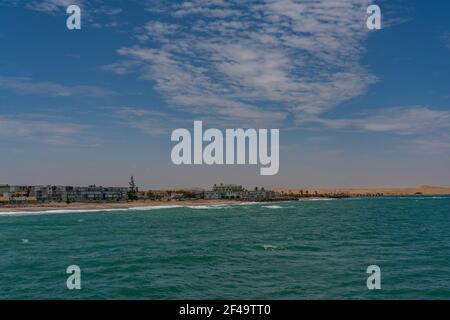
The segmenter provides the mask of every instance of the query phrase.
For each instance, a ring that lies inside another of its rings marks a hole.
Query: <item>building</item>
[[[124,201],[128,200],[128,195],[129,189],[121,187],[105,187],[92,185],[87,187],[57,186],[53,186],[49,185],[45,186],[40,185],[36,186],[18,186],[0,185],[0,202],[5,203],[17,203],[38,202],[42,203],[47,202],[74,202],[97,201]]]
[[[277,192],[270,190],[266,190],[263,188],[258,189],[257,186],[253,191],[246,190],[243,186],[239,185],[228,184],[224,185],[224,184],[217,185],[215,184],[211,191],[204,191],[204,199],[227,199],[249,201],[265,201],[274,199],[280,196]]]
[[[263,188],[258,189],[257,187],[252,191],[245,191],[242,196],[243,199],[247,201],[267,201],[275,199],[281,197],[279,196],[281,195],[274,191],[270,190],[266,190]]]
[[[33,203],[37,202],[37,198],[32,195],[32,187],[26,186],[20,186],[0,185],[0,203],[5,204],[20,204]]]
[[[66,191],[63,194],[63,201],[77,202],[94,201],[123,201],[128,200],[128,193],[129,189],[125,187],[105,187],[92,185],[87,187],[66,187]]]
[[[204,192],[204,198],[207,199],[241,199],[243,194],[246,190],[240,185],[227,184],[225,185],[223,184],[217,185],[215,183],[211,191],[208,191]]]

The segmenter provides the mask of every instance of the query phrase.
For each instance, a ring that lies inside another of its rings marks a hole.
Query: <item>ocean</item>
[[[146,208],[117,211],[38,213],[30,214],[0,213],[0,299],[450,299],[450,196],[416,196],[408,197],[363,198],[332,200],[309,200],[289,202],[190,207]],[[81,268],[81,290],[68,290],[66,268],[75,264]],[[368,290],[366,282],[369,275],[366,271],[371,264],[381,268],[381,290]]]

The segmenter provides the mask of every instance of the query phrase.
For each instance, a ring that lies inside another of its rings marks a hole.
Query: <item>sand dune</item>
[[[320,194],[337,194],[342,193],[347,194],[352,196],[363,195],[372,195],[376,194],[391,195],[413,195],[417,194],[430,195],[437,195],[450,194],[450,187],[430,186],[424,185],[422,186],[406,188],[338,188],[332,189],[310,188],[306,188],[290,189],[284,188],[276,189],[278,192],[287,194],[291,193],[297,194],[303,191],[304,195],[308,190],[308,194],[313,195],[317,193]]]

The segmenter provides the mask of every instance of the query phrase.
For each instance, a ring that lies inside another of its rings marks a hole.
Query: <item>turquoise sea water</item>
[[[400,198],[349,199],[326,201],[311,201],[190,208],[184,207],[146,210],[20,215],[0,215],[0,299],[381,299],[450,299],[450,196],[430,197],[419,196]],[[77,264],[81,269],[82,290],[68,290],[66,286],[66,267]],[[366,288],[367,267],[374,264],[381,267],[381,290],[371,291]]]

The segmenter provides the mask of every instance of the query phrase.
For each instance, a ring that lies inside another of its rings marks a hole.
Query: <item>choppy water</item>
[[[24,215],[0,215],[0,299],[7,299],[284,299],[377,299],[381,298],[404,299],[450,299],[450,197],[418,197],[403,198],[348,199],[329,201],[313,201],[190,208],[180,207],[162,209],[98,212],[82,212]],[[66,267],[76,264],[82,269],[82,291],[69,291],[66,287]],[[382,273],[382,290],[369,291],[366,286],[366,268],[373,264],[379,265]]]

